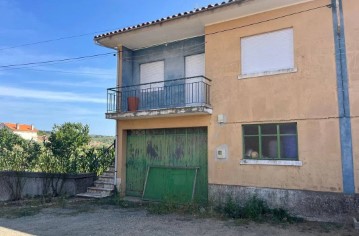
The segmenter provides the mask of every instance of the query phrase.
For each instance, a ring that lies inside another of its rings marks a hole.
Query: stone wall
[[[359,213],[359,195],[346,195],[341,193],[325,192],[281,189],[262,188],[239,186],[209,184],[209,198],[210,202],[216,205],[223,205],[230,198],[240,205],[244,204],[248,199],[254,196],[265,201],[270,208],[282,208],[294,215],[302,217],[306,219],[328,221],[342,221],[346,220],[348,216],[352,216]]]
[[[55,193],[72,196],[79,193],[86,192],[87,187],[93,186],[93,183],[97,176],[93,173],[87,174],[57,174],[45,173],[25,172],[3,171],[0,174],[0,201],[14,200],[19,197],[23,198],[26,197],[31,197],[51,194]]]

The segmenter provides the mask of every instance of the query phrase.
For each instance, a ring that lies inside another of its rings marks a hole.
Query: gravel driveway
[[[99,205],[88,203],[78,202],[73,205],[68,205],[64,207],[54,206],[49,206],[40,210],[32,215],[17,217],[4,217],[0,218],[0,236],[15,235],[64,235],[79,236],[84,235],[88,236],[93,235],[169,235],[246,235],[250,236],[259,235],[289,235],[293,236],[300,235],[359,235],[359,231],[355,231],[351,226],[342,226],[323,223],[313,223],[309,222],[293,224],[264,224],[249,222],[249,223],[230,220],[222,220],[214,218],[202,218],[190,215],[173,214],[167,215],[157,215],[148,213],[144,208],[121,208],[109,205]],[[0,211],[6,208],[0,205]]]

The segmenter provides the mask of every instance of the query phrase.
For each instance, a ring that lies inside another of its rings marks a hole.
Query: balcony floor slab
[[[143,110],[132,112],[128,111],[124,112],[116,112],[106,113],[106,119],[126,120],[131,119],[145,119],[149,118],[172,117],[180,116],[199,115],[211,115],[212,113],[212,108],[208,106],[192,106],[190,107],[167,108],[157,109]]]

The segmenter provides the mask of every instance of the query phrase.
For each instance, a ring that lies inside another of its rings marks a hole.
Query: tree
[[[114,150],[113,146],[107,147],[95,147],[90,145],[89,127],[80,123],[65,123],[61,125],[54,125],[53,129],[47,141],[44,145],[31,141],[26,140],[6,129],[0,129],[0,171],[4,170],[19,171],[40,171],[50,173],[84,173],[95,172],[99,175],[109,167],[114,161]]]
[[[41,146],[34,141],[30,141],[26,140],[6,129],[0,129],[0,170],[28,171],[32,169],[36,164],[37,160],[41,153]]]
[[[15,134],[10,131],[6,128],[2,128],[4,129],[0,129],[0,151],[8,150],[12,150],[15,146],[16,145],[21,145],[25,140],[18,135]],[[0,154],[2,153],[1,151]]]
[[[49,137],[49,142],[45,143],[45,146],[51,150],[54,156],[58,159],[59,163],[59,171],[63,173],[73,173],[77,171],[76,162],[76,158],[83,155],[84,152],[89,143],[90,139],[89,132],[89,125],[83,125],[80,123],[70,123],[68,122],[61,125],[54,125],[53,129]]]

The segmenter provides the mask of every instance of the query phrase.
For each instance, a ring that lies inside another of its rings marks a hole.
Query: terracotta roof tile
[[[35,127],[32,131],[32,127],[31,125],[23,124],[18,124],[18,130],[17,128],[17,124],[13,123],[4,123],[5,126],[12,130],[21,131],[33,132],[37,132],[38,131]]]

